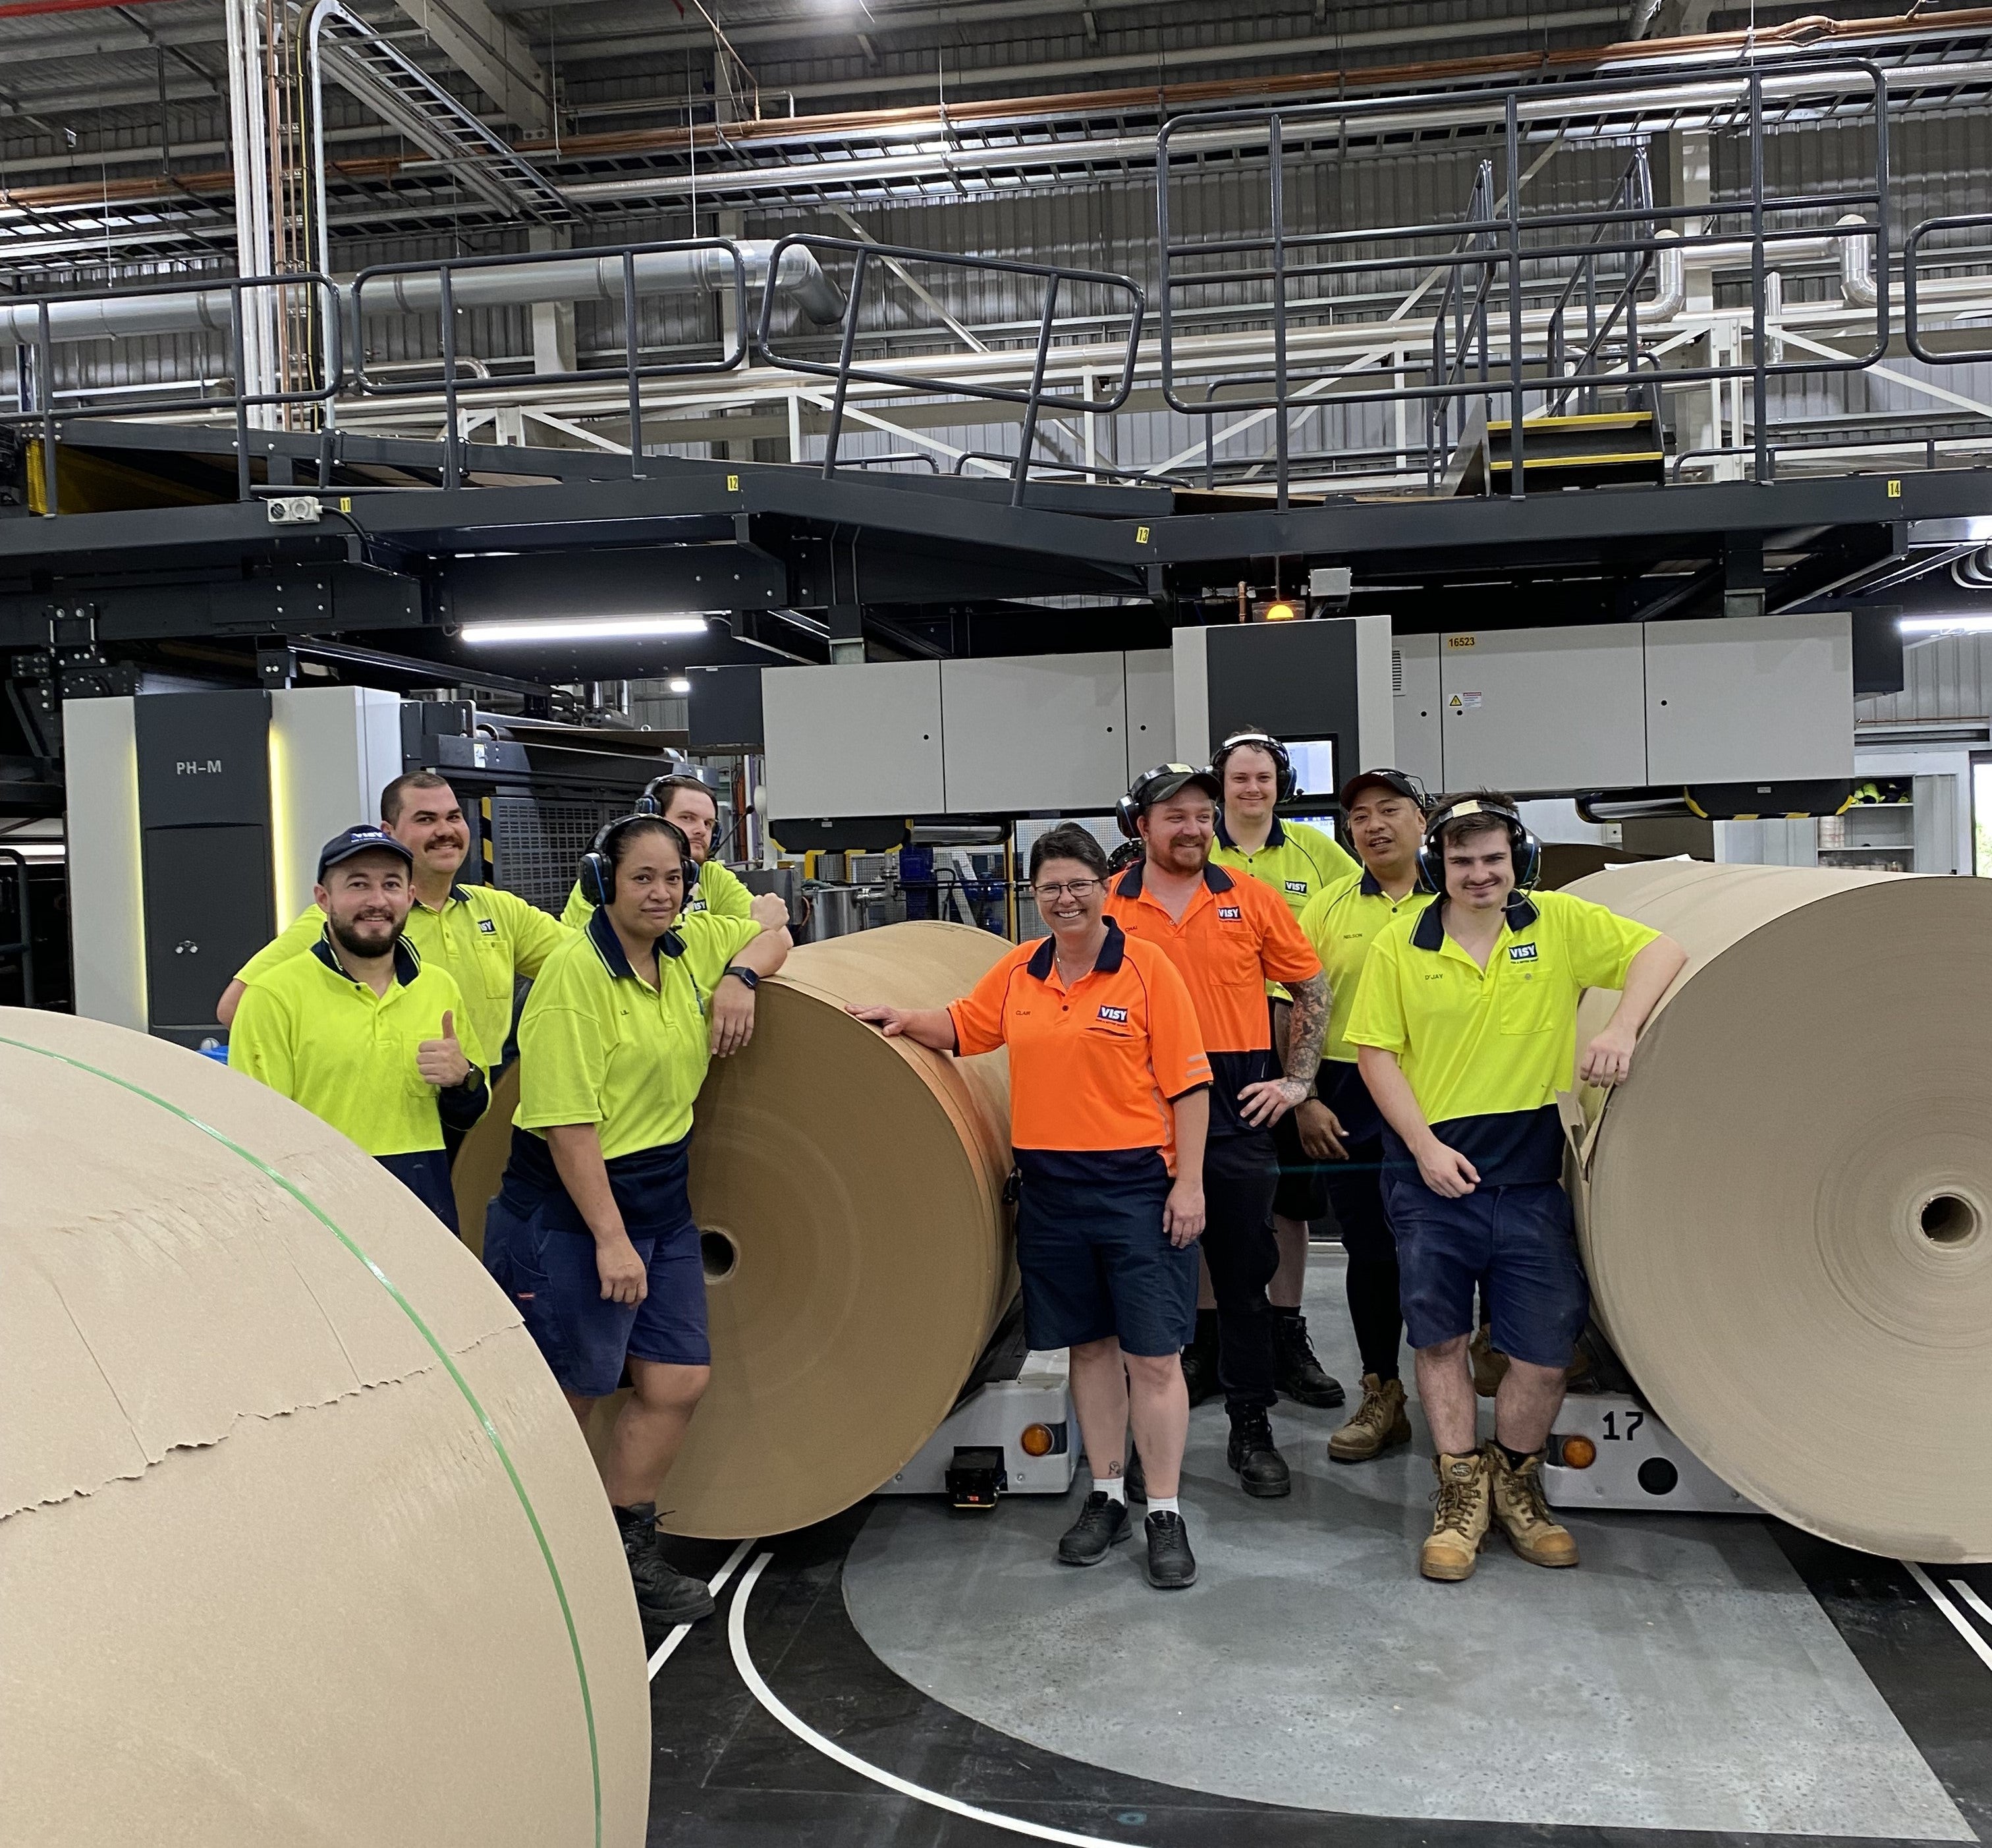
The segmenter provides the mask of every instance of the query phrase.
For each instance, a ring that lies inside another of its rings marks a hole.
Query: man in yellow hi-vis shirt
[[[1575,1541],[1547,1515],[1540,1466],[1590,1302],[1561,1177],[1564,1138],[1554,1098],[1573,1081],[1610,1085],[1627,1077],[1638,1033],[1687,959],[1675,942],[1600,905],[1556,891],[1532,896],[1540,849],[1510,798],[1485,791],[1441,800],[1427,825],[1420,873],[1437,896],[1421,913],[1400,917],[1372,941],[1346,1033],[1385,1124],[1386,1202],[1398,1255],[1401,1298],[1422,1403],[1437,1450],[1438,1509],[1419,1563],[1427,1579],[1468,1577],[1492,1522],[1524,1559],[1550,1567],[1577,1564]],[[1496,1436],[1482,1451],[1477,1446],[1477,1402],[1467,1358],[1476,1280],[1489,1303],[1495,1345],[1512,1359],[1497,1395]],[[1577,1003],[1588,987],[1623,990],[1611,1020],[1576,1060]]]
[[[489,1102],[483,1050],[456,983],[445,970],[425,965],[402,932],[411,905],[411,855],[403,843],[382,829],[360,825],[336,836],[322,850],[315,896],[326,919],[319,941],[304,955],[282,959],[251,979],[236,1009],[230,1038],[229,1064],[309,1110],[381,1162],[454,1232],[459,1226],[445,1152],[445,1127],[463,1132],[478,1120]]]
[[[445,777],[424,770],[400,776],[384,787],[380,798],[381,828],[407,849],[412,863],[412,904],[408,914],[405,934],[425,966],[449,972],[461,990],[466,1015],[490,1063],[498,1062],[510,1033],[516,982],[534,976],[570,934],[561,923],[517,895],[486,885],[466,886],[456,883],[471,838],[459,802]],[[285,960],[310,951],[325,934],[326,914],[314,903],[239,972],[222,996],[217,1017],[230,1026],[245,985]]]

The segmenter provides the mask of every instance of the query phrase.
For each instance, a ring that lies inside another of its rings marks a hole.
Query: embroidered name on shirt
[[[1537,960],[1538,955],[1538,946],[1533,943],[1523,943],[1512,945],[1509,948],[1508,954],[1511,962],[1520,962]]]
[[[479,930],[486,934],[496,934],[497,929],[494,919],[484,918],[478,921]]]
[[[1117,1023],[1127,1023],[1129,1016],[1127,1009],[1103,1006],[1098,1009],[1098,1016],[1100,1020]]]
[[[1221,920],[1236,921],[1242,917],[1242,908],[1219,907],[1216,910],[1216,917]]]

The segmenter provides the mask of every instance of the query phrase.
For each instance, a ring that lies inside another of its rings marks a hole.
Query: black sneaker
[[[1165,1512],[1150,1513],[1144,1523],[1147,1546],[1146,1575],[1151,1587],[1164,1590],[1183,1589],[1195,1584],[1197,1566],[1188,1539],[1185,1525],[1179,1514]]]
[[[1239,1474],[1240,1486],[1248,1495],[1264,1499],[1284,1497],[1291,1493],[1291,1477],[1288,1464],[1274,1446],[1267,1415],[1263,1411],[1233,1411],[1227,1454],[1227,1466]]]
[[[1144,1469],[1137,1450],[1130,1445],[1124,1474],[1125,1492],[1128,1502],[1137,1505],[1145,1505],[1148,1500]]]
[[[1276,1310],[1274,1317],[1277,1385],[1280,1393],[1297,1402],[1317,1408],[1335,1408],[1344,1405],[1346,1394],[1342,1385],[1322,1368],[1312,1347],[1305,1317],[1301,1313]]]
[[[707,1583],[677,1571],[663,1557],[657,1529],[655,1503],[646,1502],[614,1509],[622,1536],[639,1611],[646,1631],[670,1628],[710,1617],[716,1607]]]
[[[1109,1497],[1103,1490],[1090,1492],[1076,1521],[1061,1538],[1058,1549],[1058,1560],[1069,1566],[1089,1566],[1101,1562],[1111,1546],[1127,1539],[1132,1532],[1131,1520],[1125,1503]]]

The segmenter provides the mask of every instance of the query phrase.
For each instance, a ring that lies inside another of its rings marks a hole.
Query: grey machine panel
[[[1854,712],[1850,618],[1839,613],[1656,622],[1645,626],[1648,781],[1655,784],[1840,778],[1854,775]]]
[[[232,974],[274,935],[268,741],[271,707],[267,691],[249,690],[148,695],[136,700],[134,716],[137,749],[148,1023],[153,1033],[190,1044],[220,1030],[215,1003]]]
[[[1443,757],[1439,637],[1435,635],[1406,635],[1395,638],[1393,650],[1393,736],[1396,753],[1395,767],[1415,776],[1434,797],[1445,787]]]
[[[1490,786],[1513,794],[1598,787],[1638,787],[1648,783],[1642,624],[1632,623],[1523,631],[1451,631],[1439,637],[1445,781],[1453,790]]]
[[[1175,657],[1172,649],[1130,651],[1124,655],[1127,717],[1125,770],[1127,784],[1149,768],[1173,759],[1175,750]]]
[[[1110,808],[1126,787],[1128,750],[1125,664],[1122,653],[1114,652],[945,661],[940,664],[947,805],[952,812],[1047,812]]]
[[[907,816],[947,812],[939,661],[771,668],[763,671],[761,684],[769,810],[773,820],[817,817]]]

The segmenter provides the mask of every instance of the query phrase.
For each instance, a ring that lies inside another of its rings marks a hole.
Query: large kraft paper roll
[[[1654,1409],[1701,1460],[1739,1491],[1790,1522],[1834,1542],[1878,1554],[1942,1563],[1992,1560],[1992,886],[1977,880],[1665,863],[1592,875],[1568,889],[1669,933],[1688,951],[1690,963],[1644,1032],[1629,1081],[1603,1098],[1589,1093],[1578,1218],[1598,1319]],[[1615,996],[1588,998],[1579,1040],[1601,1026]]]
[[[909,922],[797,948],[779,975],[760,985],[755,1034],[744,1053],[714,1062],[696,1106],[689,1186],[694,1215],[706,1233],[712,1375],[684,1447],[658,1495],[661,1524],[673,1533],[732,1539],[788,1532],[839,1513],[892,1479],[944,1419],[1015,1290],[1005,1187],[1009,1165],[1007,1058],[1001,1053],[961,1061],[879,1033],[846,1014],[845,1002],[937,1007],[965,993],[1010,946],[993,934],[950,924]],[[502,1173],[517,1078],[509,1075],[455,1165],[466,1239],[480,1239],[483,1208]],[[624,1395],[598,1407],[588,1433],[599,1453]]]
[[[638,1848],[646,1826],[651,1744],[643,1639],[621,1547],[585,1446],[515,1310],[469,1253],[397,1181],[343,1137],[275,1093],[199,1055],[113,1026],[49,1013],[0,1009],[0,1726],[7,1765],[0,1842],[42,1848],[124,1841],[243,1848],[309,1841],[425,1848]]]

